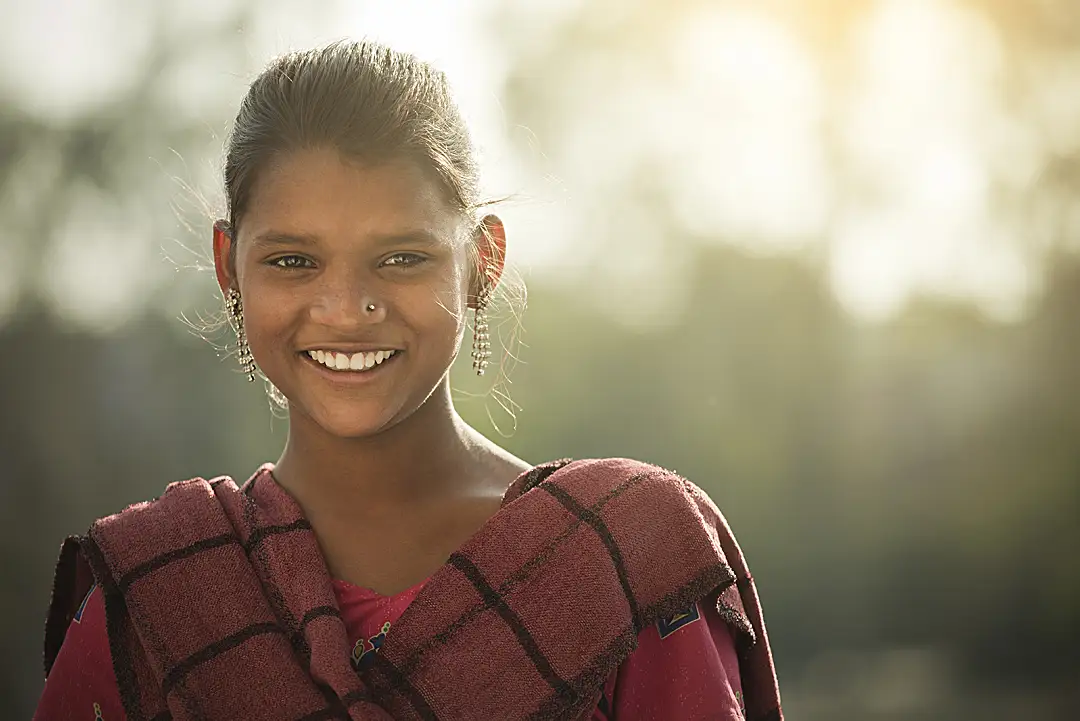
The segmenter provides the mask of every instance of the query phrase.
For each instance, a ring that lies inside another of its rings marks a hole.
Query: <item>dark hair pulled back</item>
[[[229,225],[234,234],[248,205],[256,176],[274,156],[292,150],[333,146],[346,157],[374,163],[404,159],[418,162],[422,168],[433,172],[449,202],[464,213],[476,207],[478,198],[478,168],[468,130],[452,95],[445,74],[413,56],[372,41],[342,42],[319,48],[286,54],[276,59],[254,80],[241,104],[227,143],[224,176]]]

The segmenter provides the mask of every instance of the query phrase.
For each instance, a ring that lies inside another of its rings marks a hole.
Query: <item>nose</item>
[[[334,276],[325,276],[310,307],[310,318],[316,323],[339,330],[344,333],[384,321],[387,315],[387,304],[385,299],[379,297],[375,283],[356,274],[339,273]]]

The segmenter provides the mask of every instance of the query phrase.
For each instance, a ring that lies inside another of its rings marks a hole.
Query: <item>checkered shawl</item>
[[[501,509],[434,574],[392,628],[372,666],[359,674],[350,664],[346,632],[315,534],[294,500],[274,481],[266,464],[239,489],[229,477],[172,483],[161,497],[95,522],[85,536],[69,538],[62,547],[46,630],[46,675],[58,652],[71,615],[87,589],[87,566],[102,588],[115,675],[129,721],[268,719],[586,719],[596,706],[604,679],[633,651],[641,629],[702,599],[714,604],[735,632],[748,719],[781,721],[779,693],[756,592],[738,546],[720,512],[696,485],[657,467],[622,458],[544,463],[520,476],[506,492]]]

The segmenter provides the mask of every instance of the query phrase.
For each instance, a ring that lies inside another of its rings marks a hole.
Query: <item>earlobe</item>
[[[217,280],[223,295],[234,283],[235,271],[232,254],[233,234],[226,220],[217,220],[213,226],[213,253]]]

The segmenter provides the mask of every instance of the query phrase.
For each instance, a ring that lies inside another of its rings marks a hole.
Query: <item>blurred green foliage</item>
[[[551,275],[530,278],[530,305],[508,393],[521,410],[513,424],[493,397],[460,397],[462,415],[496,438],[488,414],[514,433],[503,439],[508,449],[533,462],[564,456],[630,455],[672,468],[704,487],[728,516],[759,583],[790,719],[1070,719],[1080,698],[1080,381],[1080,265],[1066,224],[1033,266],[1044,289],[1017,323],[991,322],[965,301],[922,297],[884,324],[856,323],[837,303],[814,252],[758,255],[718,238],[699,238],[675,222],[661,200],[649,211],[665,241],[681,252],[680,308],[647,325],[618,322],[595,301],[595,281],[569,282]],[[124,322],[81,330],[41,298],[68,200],[88,184],[126,210],[148,200],[181,169],[138,161],[137,154],[194,153],[228,117],[229,107],[202,121],[180,118],[151,91],[162,70],[252,20],[244,12],[223,19],[213,35],[179,38],[160,26],[161,43],[134,87],[110,104],[61,123],[0,102],[0,206],[5,248],[20,260],[19,302],[0,330],[0,454],[1,617],[8,650],[0,661],[0,698],[13,717],[29,717],[41,687],[40,642],[53,565],[62,537],[83,531],[93,519],[159,493],[169,480],[226,473],[241,478],[276,456],[285,437],[285,421],[273,418],[264,395],[177,319],[176,308],[215,311],[212,280],[154,283],[155,300],[126,309]],[[515,45],[513,10],[505,9],[492,20],[507,45],[507,116],[544,136],[573,121],[573,103],[559,90],[590,53],[614,63],[636,50],[612,18],[653,32],[660,4],[630,3],[620,15],[609,2],[586,5],[541,40]],[[1079,30],[1070,2],[972,2],[994,22],[1010,28],[1010,53],[1037,45],[1074,54]],[[826,46],[866,4],[833,0],[794,20]],[[1031,194],[1056,198],[1076,195],[1076,154],[1056,157]],[[600,213],[619,213],[634,197],[614,191]],[[164,220],[149,220],[152,244],[175,235]],[[485,391],[463,366],[454,379],[466,391]],[[619,252],[618,238],[598,238],[606,252]],[[640,192],[641,177],[628,180],[624,193]],[[34,174],[45,158],[53,171]]]

